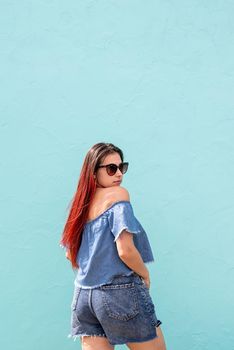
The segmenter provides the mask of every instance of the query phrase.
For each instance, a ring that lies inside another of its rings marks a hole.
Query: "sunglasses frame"
[[[111,176],[115,175],[118,169],[120,170],[122,174],[125,174],[127,172],[128,168],[129,162],[123,162],[118,165],[114,164],[115,163],[111,163],[104,165],[100,165],[96,168],[100,168],[105,167],[108,175]],[[108,168],[107,167],[112,165],[113,167],[113,164],[116,168],[116,170],[113,174],[109,174],[108,172]],[[127,168],[125,172],[123,173],[120,168],[121,165],[122,167],[126,164],[127,164]]]

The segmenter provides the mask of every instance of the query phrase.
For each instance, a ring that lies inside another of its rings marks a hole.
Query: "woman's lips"
[[[114,181],[114,183],[121,183],[121,180],[117,180],[119,181]]]

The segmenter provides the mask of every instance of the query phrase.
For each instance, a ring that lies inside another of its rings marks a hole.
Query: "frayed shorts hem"
[[[121,345],[133,342],[139,342],[137,343],[145,342],[151,340],[155,338],[158,338],[158,334],[157,336],[155,333],[151,335],[144,338],[138,339],[140,338],[132,338],[126,341],[127,340],[120,342],[111,342],[109,339],[109,343],[114,346],[115,345]],[[73,339],[75,342],[78,337],[82,338],[80,337],[84,336],[101,337],[103,337],[107,338],[106,334],[92,334],[83,333],[79,334],[75,334],[75,335],[70,334],[66,337],[70,338],[74,338]],[[159,319],[156,327],[157,327],[162,323]]]
[[[73,335],[70,334],[66,337],[71,338],[73,338],[74,342],[78,337],[86,336],[90,336],[97,337],[99,336],[102,337],[106,337],[106,335],[104,334],[91,334],[81,333],[83,334],[79,334]]]
[[[158,336],[154,334],[153,334],[149,336],[144,338],[139,339],[137,338],[132,338],[126,341],[127,340],[120,342],[122,341],[113,342],[109,341],[110,344],[114,346],[117,345],[121,345],[133,342],[139,342],[137,343],[145,342],[151,340],[155,338],[158,338]],[[99,337],[97,336],[105,337],[107,338],[105,334],[101,334],[97,335],[98,334],[93,335],[87,334],[83,333],[85,334],[72,335],[70,334],[69,333],[68,338],[73,338],[74,341],[76,341],[78,337],[87,336],[88,336]]]
[[[68,334],[67,338],[73,338],[73,339],[75,342],[77,338],[80,337],[84,336],[103,337],[107,338],[106,334],[94,334],[80,333],[82,334],[77,334],[71,335],[73,334]],[[131,338],[133,339],[126,341],[129,342],[142,342],[154,339],[154,338],[158,338],[158,336],[154,334],[152,335],[147,337],[140,340],[136,338]],[[117,345],[126,344],[126,342],[118,343],[112,343],[109,341],[111,345]],[[156,328],[157,327],[158,327],[163,323],[159,320],[157,320]]]

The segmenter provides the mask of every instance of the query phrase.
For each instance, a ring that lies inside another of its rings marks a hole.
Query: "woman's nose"
[[[122,178],[122,173],[118,167],[117,171],[117,175],[120,175]]]

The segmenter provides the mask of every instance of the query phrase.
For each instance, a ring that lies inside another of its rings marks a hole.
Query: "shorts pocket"
[[[131,283],[115,284],[105,285],[101,286],[103,304],[108,316],[114,319],[126,321],[135,317],[139,312],[139,307],[138,302],[137,293],[134,282],[129,282]]]
[[[73,297],[71,305],[71,309],[72,311],[76,310],[77,303],[81,288],[79,287],[75,287],[73,295]]]

